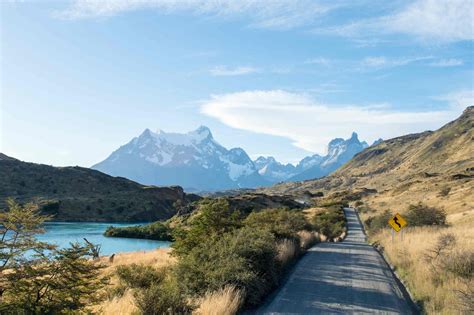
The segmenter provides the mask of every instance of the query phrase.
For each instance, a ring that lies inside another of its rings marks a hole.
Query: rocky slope
[[[0,153],[0,209],[4,207],[6,198],[12,197],[21,202],[36,201],[41,205],[43,212],[53,215],[55,220],[63,221],[144,222],[170,218],[182,207],[200,197],[184,193],[182,187],[161,187],[145,186],[124,178],[109,176],[98,171],[79,167],[57,167],[23,162]]]

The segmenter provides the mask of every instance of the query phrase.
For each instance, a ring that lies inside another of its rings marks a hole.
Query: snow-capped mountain
[[[297,174],[297,170],[295,166],[289,163],[285,165],[277,161],[276,161],[274,157],[265,157],[261,156],[254,161],[254,162],[259,174],[265,179],[270,182],[274,183],[284,181],[293,176]]]
[[[366,141],[360,142],[355,131],[350,138],[346,140],[339,138],[334,139],[328,143],[328,155],[322,156],[317,154],[303,158],[296,166],[289,164],[285,165],[277,161],[272,157],[259,157],[254,163],[258,170],[259,174],[272,183],[283,181],[297,181],[322,177],[334,171],[352,158],[356,154],[368,147]],[[382,140],[380,139],[374,142],[374,146]]]
[[[115,151],[105,160],[91,167],[114,176],[122,176],[144,184],[163,185],[179,185],[189,190],[219,190],[243,187],[256,187],[270,184],[258,172],[253,162],[242,148],[235,148],[228,150],[215,141],[209,128],[202,126],[197,129],[186,134],[172,133],[167,133],[163,131],[153,132],[147,128],[143,133]]]
[[[328,147],[328,153],[325,157],[317,156],[316,155],[314,164],[310,167],[307,167],[296,175],[288,179],[291,181],[298,181],[317,178],[325,176],[329,174],[347,162],[356,154],[368,147],[368,144],[364,141],[360,142],[357,133],[353,132],[351,138],[345,140],[341,138],[336,138],[329,142]],[[299,166],[306,158],[297,165]]]

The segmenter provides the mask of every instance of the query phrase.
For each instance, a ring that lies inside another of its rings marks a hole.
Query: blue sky
[[[474,74],[473,61],[474,17],[472,0],[364,1],[317,1],[299,0],[259,1],[149,0],[123,1],[119,0],[87,1],[1,1],[1,58],[0,151],[23,160],[48,164],[89,166],[104,159],[115,149],[146,129],[185,132],[203,125],[210,127],[217,141],[227,147],[243,147],[251,156],[272,155],[284,162],[295,162],[311,153],[324,153],[328,141],[335,137],[349,138],[352,131],[358,132],[361,139],[371,142],[380,137],[385,138],[436,128],[458,116],[466,106],[474,104]]]

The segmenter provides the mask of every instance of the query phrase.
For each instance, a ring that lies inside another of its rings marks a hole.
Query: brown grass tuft
[[[284,267],[291,263],[296,257],[297,256],[299,251],[299,247],[296,241],[287,239],[284,239],[277,244],[277,260],[281,262],[281,263]]]
[[[320,240],[318,233],[304,230],[297,233],[300,239],[301,245],[302,250],[306,250],[310,248],[317,243],[321,241]]]
[[[239,290],[233,286],[228,286],[224,288],[215,292],[211,292],[205,295],[200,302],[198,309],[193,313],[201,315],[232,315],[237,314],[243,302],[244,298],[244,294]]]

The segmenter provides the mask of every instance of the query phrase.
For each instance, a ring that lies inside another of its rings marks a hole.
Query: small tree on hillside
[[[208,199],[200,202],[198,213],[195,217],[191,218],[189,224],[189,228],[182,228],[178,227],[174,229],[173,234],[175,241],[173,245],[174,250],[173,253],[178,256],[186,255],[189,251],[210,237],[215,235],[219,235],[232,230],[241,226],[240,213],[237,211],[230,211],[228,202],[223,199]]]
[[[100,275],[101,265],[93,262],[89,258],[92,253],[92,246],[88,244],[84,246],[77,244],[71,244],[71,248],[59,249],[55,246],[36,240],[35,235],[43,232],[42,225],[48,217],[42,216],[35,205],[31,204],[21,206],[11,200],[7,200],[8,210],[0,212],[0,313],[25,314],[38,314],[63,313],[83,309],[100,299],[99,291],[108,280]]]
[[[416,226],[437,225],[442,226],[446,225],[446,213],[443,209],[439,209],[434,207],[430,207],[421,203],[414,205],[410,205],[406,213],[406,217],[407,221],[410,226]]]

